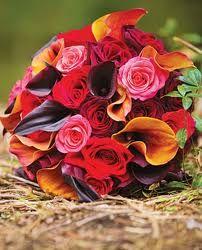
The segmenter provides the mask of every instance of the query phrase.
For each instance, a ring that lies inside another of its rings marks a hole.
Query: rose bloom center
[[[78,144],[82,139],[82,135],[81,132],[75,129],[73,129],[69,131],[68,132],[65,139],[66,139],[67,143],[67,144],[74,145]]]
[[[145,75],[139,72],[134,72],[133,77],[132,75],[132,79],[133,85],[137,86],[141,86],[146,84],[147,82],[147,80],[145,76],[143,76]]]

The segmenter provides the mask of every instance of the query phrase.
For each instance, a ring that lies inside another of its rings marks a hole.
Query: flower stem
[[[198,48],[192,44],[188,42],[181,38],[174,36],[173,38],[173,42],[174,41],[178,43],[180,43],[185,46],[189,48],[195,52],[201,55],[202,55],[202,50]]]

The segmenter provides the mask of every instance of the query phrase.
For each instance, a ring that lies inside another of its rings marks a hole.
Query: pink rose
[[[88,120],[80,115],[75,115],[73,116],[67,119],[67,120],[65,124],[59,131],[56,137],[56,148],[62,153],[75,152],[79,152],[86,144],[91,134],[92,130]]]
[[[17,95],[21,94],[24,89],[25,91],[25,88],[28,83],[32,78],[32,67],[28,67],[25,72],[24,76],[22,80],[18,80],[12,89],[10,95],[9,94],[9,99],[8,104],[10,105],[15,99]]]
[[[139,99],[142,101],[149,99],[155,96],[159,89],[161,89],[165,84],[166,79],[167,80],[168,76],[168,72],[159,68],[155,63],[153,59],[151,58],[138,57],[140,56],[131,59],[125,64],[121,67],[119,71],[118,80],[119,84],[126,88],[130,96],[134,99]]]
[[[56,68],[65,75],[70,71],[77,68],[81,68],[87,58],[87,51],[85,47],[86,46],[69,46],[71,47],[67,47],[63,50],[61,58],[59,59],[57,63]]]

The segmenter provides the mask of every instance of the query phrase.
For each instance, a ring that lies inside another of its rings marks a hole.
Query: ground
[[[35,183],[31,183],[16,176],[12,175],[12,168],[15,166],[16,162],[6,154],[2,154],[0,158],[0,243],[0,249],[4,250],[12,250],[67,249],[105,249],[109,250],[116,249],[151,249],[159,250],[174,249],[192,249],[197,250],[202,249],[202,190],[189,187],[180,192],[174,191],[159,196],[153,195],[149,198],[131,199],[120,197],[105,196],[102,200],[91,203],[77,203],[68,201],[60,197],[55,198],[44,194]]]

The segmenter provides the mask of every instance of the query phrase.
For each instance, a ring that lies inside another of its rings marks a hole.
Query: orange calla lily
[[[78,197],[76,193],[73,188],[69,185],[65,183],[65,180],[61,170],[60,164],[57,165],[51,168],[40,169],[37,173],[37,181],[41,189],[46,193],[53,194],[51,195],[57,196],[61,196],[67,199],[76,200],[78,200]]]
[[[47,63],[53,66],[56,66],[57,63],[62,54],[62,52],[64,48],[64,39],[59,39],[54,42],[48,47],[43,50],[37,55],[33,58],[32,63],[32,71],[34,75],[35,75],[45,68],[47,66],[46,62]]]
[[[161,120],[153,118],[147,117],[139,117],[131,120],[122,130],[117,133],[112,135],[113,139],[127,147],[131,146],[135,147],[138,151],[144,155],[147,162],[153,165],[161,165],[165,164],[174,158],[178,150],[178,144],[175,135],[174,131],[166,123]]]
[[[136,8],[138,9],[132,9],[132,10],[116,12],[109,14],[106,15],[100,18],[93,22],[92,27],[92,31],[96,40],[98,41],[102,39],[107,35],[111,36],[115,38],[120,39],[121,37],[121,30],[122,26],[127,25],[135,25],[147,12],[146,10],[141,8]]]
[[[54,136],[54,134],[51,134],[50,139],[44,142],[36,142],[33,140],[29,138],[21,136],[15,135],[12,136],[10,142],[10,152],[14,154],[18,157],[20,161],[23,166],[27,166],[31,164],[38,159],[48,152],[53,146],[52,147],[52,143]]]
[[[10,114],[7,114],[0,116],[0,120],[4,127],[8,132],[12,133],[15,128],[19,122],[20,122],[21,118],[20,116],[22,107],[21,106],[21,95],[18,95],[16,98],[16,100],[13,108]]]
[[[118,86],[117,91],[117,96],[115,101],[109,105],[108,104],[107,111],[108,114],[113,120],[118,121],[125,121],[125,118],[127,115],[131,110],[132,105],[132,101],[130,97],[128,96],[126,91],[122,86]]]
[[[190,59],[184,54],[178,51],[174,52],[167,53],[162,55],[157,52],[152,46],[148,45],[149,46],[144,47],[140,54],[140,56],[148,58],[153,58],[159,67],[170,72],[175,71],[173,70],[179,69],[191,67],[195,67],[191,59]]]

